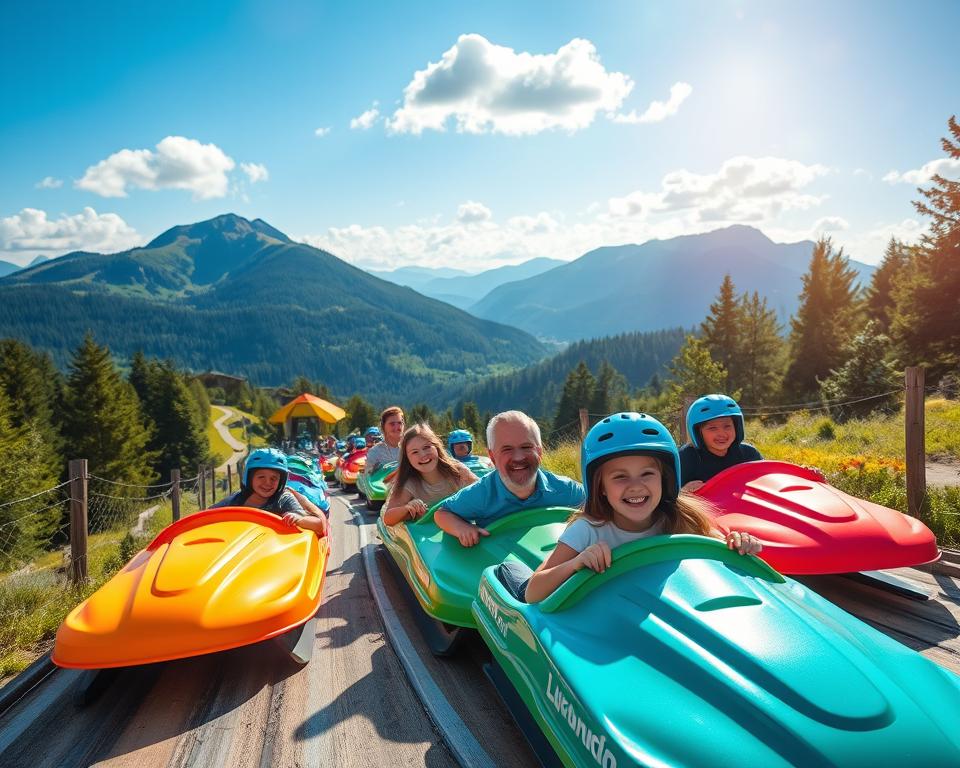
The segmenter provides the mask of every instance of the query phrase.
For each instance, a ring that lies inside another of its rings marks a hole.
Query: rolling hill
[[[439,385],[525,365],[543,358],[546,348],[525,332],[482,319],[370,275],[323,251],[291,240],[265,222],[227,214],[211,220],[170,229],[143,247],[116,254],[70,253],[0,279],[0,336],[13,336],[51,354],[62,367],[88,329],[122,361],[139,349],[152,356],[168,357],[191,369],[215,368],[245,375],[258,384],[279,384],[299,374],[324,381],[338,396],[359,392],[379,402],[399,397],[429,399]]]

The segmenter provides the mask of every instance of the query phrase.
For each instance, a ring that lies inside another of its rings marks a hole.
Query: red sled
[[[835,574],[913,566],[937,560],[941,556],[934,535],[921,521],[895,510],[851,496],[827,484],[817,472],[786,462],[765,460],[740,464],[726,469],[704,484],[696,493],[711,501],[721,511],[715,522],[724,533],[733,530],[745,531],[757,537],[764,547],[759,556],[780,573],[795,575]]]

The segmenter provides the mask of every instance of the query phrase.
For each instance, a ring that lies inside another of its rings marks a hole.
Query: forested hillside
[[[582,362],[595,373],[605,361],[625,378],[627,387],[631,390],[646,386],[654,375],[665,377],[666,367],[682,346],[687,331],[681,328],[645,333],[630,333],[575,343],[562,352],[539,363],[509,374],[493,376],[466,388],[458,398],[458,402],[475,402],[481,412],[493,412],[513,408],[521,409],[539,418],[553,419],[565,381],[569,372]]]

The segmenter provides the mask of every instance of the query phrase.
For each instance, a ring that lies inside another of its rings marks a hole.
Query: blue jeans
[[[499,580],[511,595],[520,602],[526,602],[525,595],[526,588],[533,571],[523,563],[515,561],[506,561],[497,566],[496,573]]]

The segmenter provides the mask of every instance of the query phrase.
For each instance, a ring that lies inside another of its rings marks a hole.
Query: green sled
[[[480,538],[480,543],[470,548],[463,547],[456,538],[442,531],[434,521],[434,511],[444,502],[440,501],[418,520],[387,526],[380,517],[377,526],[382,540],[424,612],[434,620],[457,627],[475,628],[471,607],[484,569],[508,559],[521,561],[535,569],[552,551],[573,510],[565,507],[538,508],[512,513],[487,525],[490,536]]]
[[[369,477],[365,472],[359,475],[357,481],[357,491],[365,497],[367,509],[379,510],[386,498],[388,486],[384,479],[398,468],[398,462],[389,462],[377,468]]]
[[[960,679],[843,611],[795,581],[783,578],[757,558],[736,555],[719,540],[676,534],[632,542],[615,550],[612,565],[603,575],[581,569],[542,603],[531,605],[515,600],[498,580],[494,566],[485,570],[472,608],[478,628],[498,666],[491,677],[509,681],[526,710],[564,766],[760,766],[770,768],[793,766],[960,766]]]

